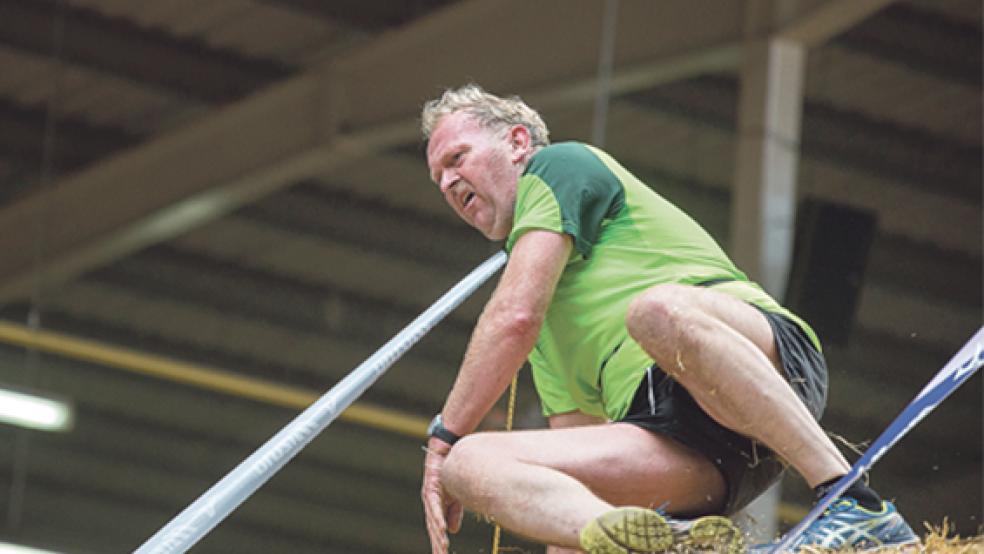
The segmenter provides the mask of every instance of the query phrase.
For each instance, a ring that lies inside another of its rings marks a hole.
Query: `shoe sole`
[[[745,552],[745,544],[744,537],[741,531],[730,519],[720,516],[707,516],[696,519],[690,524],[685,536],[679,538],[679,543],[684,547],[683,552],[702,551],[726,554],[741,554]]]
[[[875,554],[883,552],[916,553],[921,551],[922,544],[919,539],[912,539],[914,540],[899,543],[879,545],[857,550],[858,553]]]
[[[673,544],[673,533],[666,519],[655,511],[642,508],[628,507],[613,510],[600,516],[586,526],[581,535],[581,544],[583,549],[590,554],[647,554],[667,552]]]

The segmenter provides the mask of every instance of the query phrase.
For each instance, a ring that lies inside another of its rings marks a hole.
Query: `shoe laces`
[[[824,510],[823,515],[812,522],[803,533],[801,536],[801,541],[809,540],[808,538],[817,534],[828,524],[825,518],[834,517],[840,513],[850,511],[856,504],[856,500],[845,498],[840,498]]]

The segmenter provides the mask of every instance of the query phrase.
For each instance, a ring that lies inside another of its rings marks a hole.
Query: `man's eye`
[[[453,155],[453,163],[456,164],[460,163],[461,160],[463,156],[463,152],[459,152]]]

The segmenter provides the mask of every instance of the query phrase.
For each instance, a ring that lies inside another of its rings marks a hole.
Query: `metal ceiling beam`
[[[313,180],[318,187],[336,191],[347,191],[360,198],[386,205],[396,209],[406,210],[436,222],[467,227],[449,206],[430,180],[423,154],[408,155],[401,151],[389,150],[374,153]],[[454,233],[466,240],[472,240],[472,235],[481,236],[476,230],[469,228],[466,233]],[[418,135],[409,139],[422,146],[422,140]],[[395,176],[399,176],[399,185],[394,184]],[[402,193],[397,194],[397,186]]]
[[[982,260],[980,256],[970,257],[957,252],[943,250],[930,244],[916,242],[892,235],[877,235],[870,251],[865,279],[882,282],[895,288],[916,290],[934,300],[947,301],[978,308],[982,306]]]
[[[819,159],[815,156],[801,155],[801,184],[810,196],[879,213],[880,232],[902,238],[909,242],[928,244],[979,264],[981,249],[981,229],[980,204],[941,193],[931,186],[919,187],[885,177],[872,171],[862,171],[836,164],[831,158]],[[612,118],[633,123],[635,132],[612,138],[612,151],[641,178],[658,190],[664,183],[663,175],[674,181],[673,174],[703,174],[699,182],[693,182],[692,190],[678,190],[668,197],[675,199],[693,198],[696,203],[685,206],[689,209],[712,201],[702,191],[715,188],[725,195],[719,202],[729,202],[731,173],[700,162],[708,157],[728,161],[733,155],[731,145],[734,137],[726,118],[719,116],[728,102],[723,96],[707,105],[711,114],[686,112],[675,104],[656,102],[647,105],[623,101],[612,106]],[[729,234],[717,232],[720,228],[713,210],[703,208],[700,220],[727,246]],[[698,91],[703,98],[714,95],[714,90]],[[654,169],[656,178],[649,178]]]
[[[836,0],[824,4],[786,24],[776,33],[775,38],[792,41],[805,48],[813,48],[819,46],[840,34],[852,28],[890,4],[896,0]]]
[[[407,32],[391,34],[344,60],[338,69],[349,85],[345,87],[344,125],[356,128],[399,120],[418,113],[421,103],[439,93],[443,87],[460,85],[464,79],[473,79],[492,91],[520,94],[535,107],[548,113],[554,107],[591,102],[596,94],[597,49],[603,5],[590,0],[527,2],[486,2],[473,0],[456,4],[412,26]],[[611,87],[614,93],[638,89],[709,71],[730,69],[738,63],[742,46],[741,3],[715,3],[707,0],[651,2],[644,0],[628,0],[620,3],[617,26],[619,33]],[[503,40],[503,28],[513,37],[529,37],[533,40]],[[399,83],[399,95],[394,95],[392,83]],[[659,33],[653,33],[653,22],[659,22]]]
[[[371,1],[359,0],[334,0],[327,2],[320,0],[263,0],[268,3],[281,5],[319,17],[323,17],[347,26],[369,31],[377,31],[405,24],[419,17],[451,3],[456,0],[418,0],[395,2],[380,0]]]
[[[24,293],[38,268],[48,282],[62,280],[116,257],[172,237],[192,226],[223,214],[274,189],[286,185],[314,167],[324,168],[332,162],[329,142],[323,119],[318,117],[315,107],[322,104],[323,91],[317,79],[309,75],[264,92],[201,122],[135,148],[59,181],[46,191],[0,209],[0,251],[13,257],[0,262],[5,288],[0,297],[6,299]],[[46,224],[46,264],[34,269],[29,255],[20,245],[24,229],[32,229],[39,222],[60,222],[56,225]],[[77,207],[90,205],[93,209],[81,210]]]
[[[23,196],[42,179],[43,171],[51,178],[76,170],[85,165],[138,142],[141,138],[121,129],[95,125],[88,122],[56,113],[52,146],[51,168],[43,168],[45,132],[45,110],[41,108],[22,106],[0,99],[0,156],[8,162],[9,167],[0,178],[0,204],[6,203],[17,197]]]
[[[176,250],[287,280],[331,291],[361,291],[357,298],[370,298],[396,306],[410,307],[418,313],[447,290],[455,277],[463,276],[464,272],[442,270],[429,264],[405,257],[392,257],[349,242],[298,234],[255,220],[234,215],[187,234],[171,243]],[[473,325],[494,285],[488,283],[456,309],[451,321],[466,321]],[[494,252],[493,245],[486,245],[489,256]]]
[[[0,302],[25,294],[36,281],[35,274],[47,285],[64,281],[125,254],[172,237],[295,181],[322,174],[367,154],[414,140],[419,103],[437,92],[437,84],[457,85],[466,74],[496,90],[521,93],[541,109],[589,100],[594,95],[595,57],[596,14],[603,6],[590,0],[528,2],[514,0],[493,3],[478,1],[459,3],[391,34],[329,68],[317,69],[266,89],[223,111],[60,181],[51,190],[0,210]],[[620,10],[620,32],[613,92],[623,92],[736,64],[741,48],[740,4],[708,0],[670,2],[624,2]],[[36,268],[20,244],[21,231],[40,220],[60,222],[47,228],[45,262]],[[516,36],[534,37],[551,48],[531,49],[526,41],[501,41],[504,27]],[[661,33],[652,33],[652,21],[661,21]],[[79,205],[100,206],[98,210],[78,210]]]
[[[932,244],[882,230],[875,237],[865,271],[865,283],[877,282],[897,290],[911,290],[927,300],[927,304],[942,302],[956,303],[976,310],[982,306],[982,265],[981,255],[969,256],[962,252],[946,250]],[[635,174],[700,221],[719,242],[729,245],[728,211],[731,200],[730,190],[724,185],[707,183],[689,177],[683,178],[666,171],[632,167]]]
[[[248,59],[192,39],[178,39],[163,31],[135,25],[121,18],[106,17],[93,10],[54,0],[3,0],[0,4],[0,43],[45,56],[50,56],[58,19],[64,17],[63,32],[60,57],[66,61],[166,90],[171,90],[208,103],[226,103],[288,75],[291,69],[275,62]]]
[[[868,283],[861,295],[856,317],[858,324],[892,333],[898,338],[933,344],[949,344],[955,341],[966,341],[981,324],[981,311],[979,307],[973,307],[951,300],[928,299],[915,291],[900,290],[874,283]]]
[[[853,28],[837,38],[836,42],[856,50],[899,63],[917,71],[980,89],[982,85],[982,35],[980,21],[972,22],[959,21],[945,16],[934,10],[917,7],[909,3],[898,3],[883,10],[879,15]]]
[[[301,332],[316,332],[343,340],[355,342],[368,348],[378,346],[417,316],[426,307],[403,303],[395,291],[393,300],[374,298],[354,290],[330,286],[313,285],[253,268],[243,267],[204,256],[181,252],[162,246],[148,250],[86,276],[85,281],[99,283],[156,297],[172,299],[186,304],[256,319]],[[437,339],[420,345],[412,351],[436,364],[457,364],[475,319],[450,317],[428,334]],[[444,271],[434,267],[435,275]]]
[[[54,113],[54,129],[56,133],[54,143],[53,162],[56,169],[64,171],[76,169],[80,166],[137,142],[140,137],[121,129],[95,125],[79,119]],[[32,164],[40,171],[45,136],[46,112],[44,108],[19,105],[0,98],[0,150],[6,157],[14,157],[24,164]]]
[[[860,114],[839,109],[828,104],[807,99],[804,105],[802,143],[803,156],[822,159],[928,190],[980,205],[982,170],[979,146],[966,144],[932,135],[924,131],[870,119]],[[738,85],[734,78],[719,75],[701,77],[623,96],[625,100],[656,109],[673,111],[696,121],[734,132],[735,128]]]
[[[329,240],[347,242],[398,258],[407,258],[449,270],[464,271],[481,262],[483,256],[489,249],[489,242],[459,220],[436,219],[412,210],[361,197],[351,191],[306,183],[291,188],[243,208],[236,215],[259,221],[306,235],[323,237]],[[426,171],[423,160],[414,160],[414,166],[422,178]],[[420,193],[438,195],[436,188],[421,184]]]

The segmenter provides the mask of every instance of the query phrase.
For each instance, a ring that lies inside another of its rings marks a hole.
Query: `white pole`
[[[480,265],[393,338],[324,395],[178,515],[136,550],[134,554],[180,554],[187,551],[276,473],[366,390],[394,363],[439,322],[459,305],[506,263],[507,255],[500,251]]]

